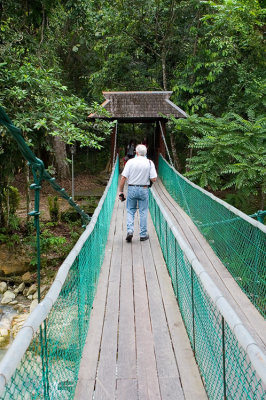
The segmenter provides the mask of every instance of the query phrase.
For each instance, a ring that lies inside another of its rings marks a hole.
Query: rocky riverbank
[[[30,280],[30,273],[27,273],[21,276],[21,283],[11,286],[5,281],[0,282],[0,349],[7,349],[10,344],[13,340],[29,315],[38,304],[38,298],[37,285],[28,283]],[[44,297],[49,288],[49,287],[45,285],[41,287],[41,297]]]

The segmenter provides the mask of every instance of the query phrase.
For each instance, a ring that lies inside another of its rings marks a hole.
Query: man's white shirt
[[[128,160],[126,164],[122,173],[122,177],[123,176],[128,179],[128,185],[149,185],[151,179],[158,177],[156,171],[153,161],[149,160],[146,157],[140,156],[135,157],[135,158]]]

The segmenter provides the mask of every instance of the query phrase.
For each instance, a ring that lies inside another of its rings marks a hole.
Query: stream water
[[[7,306],[0,305],[0,329],[3,328],[10,329],[10,325],[12,320],[15,315],[17,315],[17,311],[12,307],[7,305]],[[13,341],[12,335],[10,335],[9,341],[2,345],[0,342],[0,362]]]

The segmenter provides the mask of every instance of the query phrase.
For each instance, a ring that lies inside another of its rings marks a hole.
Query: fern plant
[[[260,203],[262,210],[264,207],[264,198],[266,187],[265,177],[266,169],[266,151],[265,147],[266,129],[266,118],[262,117],[254,118],[247,120],[236,114],[232,113],[228,113],[224,117],[216,118],[208,113],[203,117],[199,117],[195,115],[185,120],[178,120],[172,119],[175,125],[176,132],[180,131],[186,134],[189,138],[191,147],[193,151],[193,157],[187,160],[188,171],[185,175],[190,179],[197,182],[200,186],[209,188],[213,190],[224,190],[229,188],[233,188],[239,191],[245,196],[255,195],[260,197]]]

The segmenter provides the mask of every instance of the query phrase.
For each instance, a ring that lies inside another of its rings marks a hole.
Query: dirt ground
[[[100,198],[104,190],[109,178],[109,174],[104,172],[94,175],[85,172],[75,176],[74,194],[75,192],[75,201],[78,205],[82,205],[82,198],[93,196]],[[42,186],[40,198],[40,204],[41,220],[48,221],[49,219],[48,196],[57,196],[57,193],[46,180],[44,181]],[[19,207],[17,211],[17,215],[22,221],[26,219],[27,214],[26,205],[26,197],[25,180],[23,175],[17,175],[12,185],[18,188],[21,195]],[[72,182],[70,178],[62,181],[56,181],[67,193],[70,197],[72,194]],[[71,207],[66,200],[58,197],[60,212],[67,210]],[[34,191],[31,189],[31,203],[30,210],[34,210]]]
[[[40,204],[40,220],[42,224],[41,231],[44,235],[43,240],[50,243],[53,238],[65,238],[64,250],[51,244],[48,250],[42,256],[44,260],[42,272],[45,283],[50,283],[62,261],[62,257],[66,256],[65,251],[69,251],[83,231],[79,217],[66,200],[61,198],[48,182],[44,181],[41,189]],[[20,220],[20,226],[13,231],[9,233],[9,236],[0,242],[0,273],[1,279],[8,280],[10,276],[11,281],[20,282],[20,276],[29,270],[32,275],[31,280],[35,282],[35,274],[31,272],[36,268],[30,264],[35,257],[35,231],[28,233],[26,222],[27,216],[25,179],[24,175],[18,175],[11,185],[18,188],[20,195],[20,203],[16,214]],[[75,202],[90,215],[93,213],[105,189],[110,174],[104,172],[94,175],[85,172],[75,176]],[[69,212],[73,211],[76,223],[70,225],[63,217],[59,222],[49,225],[51,219],[49,211],[48,196],[58,196],[59,210],[60,214],[66,210]],[[71,197],[72,185],[71,179],[67,179],[61,182],[57,181],[60,186],[65,189],[66,193]],[[34,190],[30,190],[31,200],[30,211],[34,211]],[[17,241],[12,241],[15,236]]]

